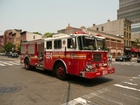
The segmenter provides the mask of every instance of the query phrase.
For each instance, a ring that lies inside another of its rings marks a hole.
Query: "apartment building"
[[[107,22],[102,24],[97,25],[93,24],[92,28],[91,26],[90,29],[95,30],[100,32],[104,32],[112,35],[116,37],[116,36],[122,38],[123,38],[124,48],[124,54],[126,55],[130,55],[131,53],[131,21],[128,20],[124,18],[120,18],[122,19],[118,19],[113,21],[107,20]]]
[[[59,30],[56,32],[60,33],[71,34],[73,34],[78,31],[82,31],[82,29],[80,28],[71,27],[69,23],[68,26],[64,29]]]
[[[0,48],[1,50],[4,44],[3,35],[1,35],[0,38]]]
[[[119,18],[125,18],[131,21],[132,23],[131,27],[132,31],[132,33],[136,33],[136,32],[140,33],[140,0],[119,0],[119,8],[117,12],[118,19]]]
[[[24,31],[20,33],[20,40],[24,41],[28,41],[40,39],[42,38],[42,35],[31,33],[33,32],[30,32]]]
[[[138,39],[139,39],[139,43],[140,43],[140,0],[119,0],[119,8],[117,12],[118,19],[119,18],[125,18],[131,21],[132,22],[131,27],[131,34],[132,48],[132,52],[135,56],[139,55],[140,57],[140,45],[138,44],[139,45],[135,45],[135,43],[137,40]]]
[[[39,39],[43,38],[42,37],[42,35],[36,34],[30,32],[24,31],[22,33],[22,30],[13,29],[13,31],[11,28],[10,30],[6,30],[4,33],[4,35],[0,36],[0,49],[2,49],[3,45],[9,43],[9,42],[15,45],[15,48],[17,48],[20,44],[22,41],[29,41]]]
[[[23,30],[12,29],[14,30],[9,29],[11,30],[7,30],[5,31],[3,36],[4,44],[8,44],[6,43],[10,42],[16,46],[17,47],[20,43],[20,32]]]

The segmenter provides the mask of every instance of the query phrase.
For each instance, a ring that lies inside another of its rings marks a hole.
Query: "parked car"
[[[9,53],[8,57],[14,58],[18,58],[20,56],[15,52],[13,53]]]
[[[140,63],[140,57],[138,57],[137,62]]]
[[[116,58],[115,57],[115,61],[131,61],[131,57],[127,55],[122,55]]]

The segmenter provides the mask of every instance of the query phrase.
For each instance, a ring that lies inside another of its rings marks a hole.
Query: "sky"
[[[3,34],[5,30],[12,29],[22,29],[22,31],[37,32],[39,32],[43,34],[47,32],[56,33],[58,29],[59,30],[66,28],[67,25],[70,24],[70,26],[74,27],[79,28],[82,26],[88,27],[92,27],[93,24],[99,24],[106,23],[109,18],[111,22],[112,21],[117,19],[117,11],[119,8],[119,0],[0,0],[0,35],[2,35]]]

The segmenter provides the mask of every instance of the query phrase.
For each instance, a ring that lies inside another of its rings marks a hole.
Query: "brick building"
[[[122,19],[119,19],[112,21],[109,20],[105,23],[97,25],[93,24],[92,28],[91,26],[90,29],[98,31],[107,33],[113,35],[114,37],[118,36],[116,37],[121,37],[123,38],[124,48],[123,48],[125,56],[126,55],[130,55],[131,53],[131,21],[128,20],[124,18],[120,18]]]
[[[0,48],[1,50],[4,44],[3,36],[0,36]]]
[[[0,36],[0,49],[2,49],[3,45],[9,43],[9,42],[13,44],[14,46],[15,44],[16,51],[18,46],[19,46],[22,41],[29,41],[39,39],[43,38],[42,37],[42,35],[36,34],[30,32],[24,31],[22,33],[22,30],[12,29],[14,30],[9,29],[11,30],[6,30],[4,33],[4,35]]]

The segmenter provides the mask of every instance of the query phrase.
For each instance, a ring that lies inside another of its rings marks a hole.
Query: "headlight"
[[[103,63],[103,66],[107,66],[107,63]]]
[[[92,65],[86,65],[86,71],[91,71],[93,69]]]
[[[85,66],[89,69],[92,69],[92,65],[87,65]]]

